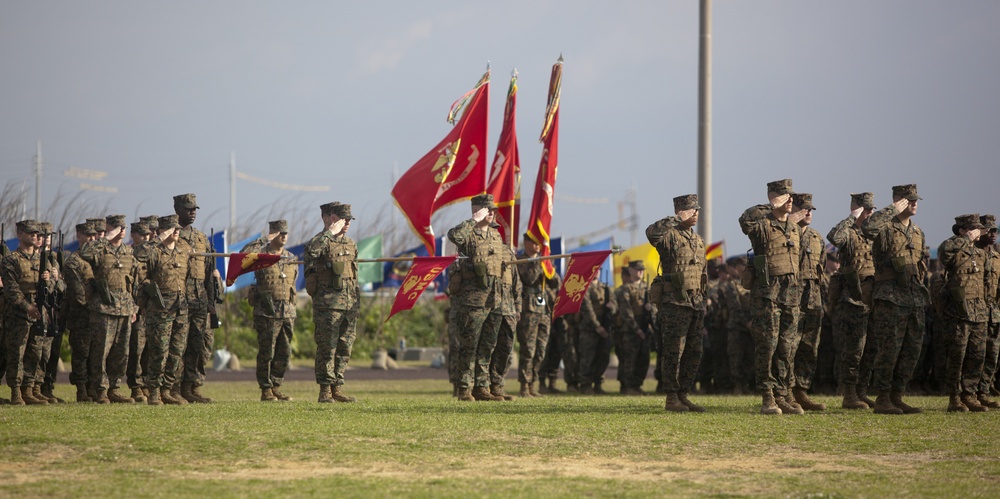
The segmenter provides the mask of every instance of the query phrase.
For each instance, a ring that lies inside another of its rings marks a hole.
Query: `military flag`
[[[518,240],[520,201],[520,163],[515,126],[517,81],[517,73],[515,69],[511,76],[504,113],[504,120],[490,174],[486,192],[493,195],[498,209],[495,221],[500,225],[498,229],[504,242],[513,248],[517,247]]]
[[[383,239],[382,234],[378,234],[357,241],[358,253],[358,259],[375,259],[382,258],[383,246]],[[358,282],[363,285],[367,283],[378,283],[383,281],[382,263],[372,262],[370,263],[358,263]]]
[[[710,261],[715,259],[724,258],[724,241],[720,241],[710,244],[706,249],[706,260]]]
[[[580,308],[583,298],[590,284],[599,274],[604,262],[611,253],[610,250],[576,253],[569,258],[565,277],[558,293],[553,312],[553,319],[563,315],[577,313]]]
[[[626,250],[613,256],[614,264],[614,281],[615,287],[621,286],[622,282],[621,275],[621,269],[628,266],[631,261],[642,260],[647,270],[647,281],[658,274],[659,258],[659,254],[651,244],[647,242],[641,245],[626,249]]]
[[[272,265],[280,260],[281,256],[277,254],[259,253],[232,253],[229,257],[228,268],[226,274],[226,285],[231,286],[235,284],[237,278],[241,275],[263,269]]]
[[[558,138],[562,67],[563,60],[561,55],[557,62],[553,65],[549,83],[548,100],[540,140],[543,144],[543,148],[527,230],[527,236],[540,245],[542,255],[551,255],[550,230],[553,212],[553,199],[558,163]],[[543,261],[543,268],[547,276],[551,278],[555,273],[555,269],[551,261]]]
[[[458,122],[442,141],[412,166],[397,182],[391,192],[394,200],[415,233],[427,248],[429,254],[434,254],[435,238],[431,223],[431,215],[441,208],[485,192],[486,180],[485,162],[488,118],[489,69],[474,88],[452,105],[449,115],[449,122],[453,123],[460,111],[464,111]]]
[[[443,271],[459,257],[456,255],[442,257],[415,257],[397,293],[396,297],[386,321],[398,312],[411,309],[421,294],[437,277]]]

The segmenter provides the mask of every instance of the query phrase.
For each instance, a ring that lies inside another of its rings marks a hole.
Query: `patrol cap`
[[[86,219],[86,222],[91,224],[95,231],[98,232],[106,231],[106,222],[104,218],[94,218],[92,219]]]
[[[906,184],[904,185],[892,186],[892,195],[895,197],[905,198],[911,201],[923,199],[917,193],[917,184]]]
[[[97,232],[90,223],[84,222],[85,223],[76,224],[75,228],[76,232],[81,233],[87,235],[96,235]]]
[[[158,228],[160,231],[180,228],[179,219],[175,213],[170,215],[164,216],[158,218]]]
[[[155,215],[140,217],[139,221],[147,225],[151,230],[156,228],[158,226],[158,222],[159,216]]]
[[[869,192],[864,192],[862,193],[852,193],[851,196],[852,203],[858,206],[860,206],[866,209],[875,209],[873,193]]]
[[[633,260],[628,263],[628,268],[634,270],[640,270],[644,271],[645,270],[645,266],[643,261],[641,260]]]
[[[984,225],[985,229],[989,230],[994,231],[998,230],[998,227],[996,223],[996,217],[990,214],[980,215],[980,222]]]
[[[132,234],[143,235],[147,235],[151,233],[151,230],[149,226],[141,221],[137,222],[130,223],[130,230]]]
[[[49,222],[38,222],[37,224],[40,234],[46,235],[54,233],[53,225]]]
[[[474,196],[471,200],[471,205],[474,207],[478,206],[481,207],[485,207],[491,209],[497,209],[498,207],[494,201],[494,196],[491,194],[479,194],[481,195]]]
[[[24,233],[36,233],[40,232],[38,224],[35,220],[30,219],[26,219],[16,223],[16,229]]]
[[[784,179],[773,181],[768,183],[767,186],[768,193],[774,193],[779,195],[788,194],[793,194],[792,185],[792,179]]]
[[[816,209],[812,203],[812,199],[813,195],[809,193],[796,193],[792,195],[793,205],[794,206],[801,209],[814,210]]]
[[[700,210],[699,202],[697,194],[686,194],[688,195],[683,195],[673,198],[673,203],[675,212],[683,211],[692,209],[696,210]]]
[[[106,217],[106,227],[126,227],[126,215],[110,215]]]
[[[955,226],[960,229],[974,230],[975,229],[983,229],[987,228],[980,222],[980,217],[978,213],[967,214],[955,217]]]
[[[174,203],[175,208],[193,209],[197,209],[201,208],[197,205],[196,199],[196,195],[192,193],[177,195],[173,197]]]
[[[274,221],[268,221],[269,233],[288,233],[288,222],[285,220],[278,220]]]

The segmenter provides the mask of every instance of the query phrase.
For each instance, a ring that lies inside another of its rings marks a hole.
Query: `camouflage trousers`
[[[735,326],[727,328],[727,352],[729,359],[730,376],[734,386],[738,386],[742,389],[749,388],[750,381],[754,379],[754,343],[750,331],[743,327]]]
[[[946,374],[946,388],[948,394],[970,393],[974,394],[978,392],[982,378],[986,351],[987,335],[987,322],[971,322],[954,318],[950,322],[950,330],[951,336],[948,350]]]
[[[58,372],[58,367],[63,339],[64,335],[64,331],[60,330],[56,334],[51,340],[48,352],[44,366],[44,370],[37,382],[41,383],[43,387],[50,390],[54,387]]]
[[[869,332],[869,338],[874,338],[877,343],[874,371],[874,388],[879,391],[904,391],[912,376],[920,354],[925,327],[925,307],[915,307],[899,306],[886,300],[875,300]]]
[[[516,317],[503,315],[501,319],[498,331],[497,341],[491,356],[489,368],[489,375],[490,385],[498,385],[502,387],[510,366],[514,343],[515,331],[517,324]]]
[[[189,321],[187,343],[183,357],[183,383],[190,383],[194,386],[201,386],[205,383],[206,371],[206,366],[211,366],[214,342],[214,330],[208,327],[208,306],[207,301],[189,300],[188,305],[188,317]]]
[[[145,383],[143,379],[144,367],[148,362],[148,355],[145,350],[146,338],[146,312],[137,313],[136,321],[132,323],[132,327],[129,342],[129,352],[126,370],[126,376],[127,386],[130,388],[145,387]]]
[[[458,327],[459,345],[457,360],[459,383],[459,388],[488,387],[489,381],[489,372],[492,353],[496,345],[502,315],[495,309],[479,307],[460,306],[456,318]]]
[[[649,338],[643,338],[639,336],[638,331],[630,329],[616,331],[618,339],[615,346],[616,354],[619,360],[618,371],[618,379],[621,384],[622,388],[640,388],[644,382],[649,368]]]
[[[117,388],[120,380],[126,372],[131,321],[130,316],[115,316],[98,313],[91,313],[91,334],[89,361],[89,385],[96,391],[102,391],[112,388]]]
[[[853,304],[846,301],[840,301],[834,305],[832,316],[833,335],[841,345],[838,376],[841,384],[869,387],[874,365],[877,346],[873,338],[869,337],[870,310],[868,306]]]
[[[667,393],[684,392],[694,389],[694,383],[703,356],[704,325],[705,311],[664,303],[659,310],[660,340],[660,353],[663,357],[662,368],[663,386]]]
[[[317,347],[315,359],[315,374],[317,383],[322,386],[331,385],[339,386],[344,384],[344,374],[348,365],[356,335],[356,326],[359,315],[359,310],[357,306],[349,310],[335,310],[327,308],[318,308],[314,306],[315,340]]]
[[[30,335],[24,358],[25,371],[22,386],[28,386],[41,385],[44,383],[47,366],[51,353],[52,346],[54,338],[46,336],[43,332],[39,331]]]
[[[602,337],[592,325],[580,324],[575,328],[579,334],[576,352],[578,360],[578,381],[579,385],[602,384],[605,378],[604,374],[610,362],[611,339]]]
[[[578,385],[581,381],[581,373],[579,347],[580,347],[580,328],[577,326],[569,326],[564,322],[564,332],[555,354],[551,360],[553,366],[553,373],[558,374],[560,358],[563,366],[563,373],[564,381],[569,385]],[[546,363],[550,362],[547,357]]]
[[[821,331],[822,327],[824,312],[822,308],[808,309],[803,307],[800,314],[799,327],[800,340],[796,350],[794,365],[794,387],[809,389],[816,373]]]
[[[988,323],[987,325],[986,344],[983,374],[979,384],[978,393],[990,393],[990,388],[993,384],[998,364],[1000,360],[1000,324]]]
[[[189,323],[187,309],[182,307],[176,307],[170,310],[149,311],[145,322],[147,362],[144,369],[145,385],[148,389],[153,390],[160,387],[170,388],[175,385],[182,375],[182,359],[187,343]]]
[[[267,388],[280,387],[289,364],[290,354],[290,344],[293,334],[294,318],[271,318],[254,315],[254,328],[257,332],[258,348],[256,374],[258,384],[261,389]]]
[[[559,376],[560,365],[563,361],[563,350],[566,339],[567,331],[564,324],[565,322],[562,318],[550,322],[549,337],[542,356],[542,361],[537,367],[537,381],[543,381],[547,378],[555,379]],[[566,382],[569,383],[569,378],[566,378]]]
[[[549,314],[527,312],[522,315],[517,325],[517,338],[519,345],[518,381],[522,383],[533,383],[538,381],[540,368],[545,355],[550,335],[551,319]]]
[[[755,343],[754,356],[755,376],[758,390],[772,389],[777,396],[785,396],[794,382],[794,360],[799,341],[798,318],[800,306],[796,305],[791,306],[779,304],[755,294],[751,298],[751,308],[752,312],[751,329]]]
[[[456,318],[460,307],[456,306],[452,306],[449,311],[448,324],[448,348],[447,363],[449,378],[449,382],[454,385],[458,384],[460,380],[460,372],[458,358],[458,354],[460,347],[460,341],[459,326]]]
[[[90,336],[89,314],[81,316],[75,315],[69,315],[67,322],[67,327],[69,331],[69,341],[71,352],[71,371],[69,376],[71,384],[77,385],[82,384],[88,384],[89,380],[89,364]]]
[[[6,357],[6,378],[8,386],[13,387],[27,386],[24,383],[27,375],[24,362],[24,358],[32,337],[37,334],[34,322],[22,317],[18,317],[12,314],[5,314],[3,332]],[[34,376],[34,370],[30,374]]]

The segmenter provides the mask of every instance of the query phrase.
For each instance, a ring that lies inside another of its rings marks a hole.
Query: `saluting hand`
[[[975,241],[978,240],[981,235],[981,230],[979,229],[973,229],[966,232],[966,237],[968,237],[971,241]]]
[[[808,210],[799,210],[792,213],[788,215],[788,220],[796,224],[804,218]]]
[[[909,200],[905,198],[901,198],[900,200],[893,202],[893,204],[896,210],[901,213],[908,208],[909,204]]]
[[[474,212],[472,217],[475,222],[478,223],[482,222],[487,217],[489,213],[489,209],[484,207]]]
[[[346,219],[340,219],[333,223],[330,230],[333,235],[339,235],[342,231],[346,223]]]
[[[862,206],[851,211],[851,217],[852,215],[855,219],[859,218],[865,208]]]
[[[788,203],[791,197],[789,194],[782,194],[768,200],[773,208],[778,208]]]

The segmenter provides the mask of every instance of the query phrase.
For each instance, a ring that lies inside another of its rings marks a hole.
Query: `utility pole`
[[[711,0],[701,0],[700,5],[699,95],[698,180],[698,192],[701,209],[699,216],[698,231],[706,244],[710,244],[712,240],[712,168],[711,145],[711,51]]]
[[[228,251],[229,245],[232,241],[236,223],[236,181],[237,177],[236,168],[235,152],[231,150],[230,167],[230,213],[229,228],[225,235],[226,246]]]
[[[34,158],[35,182],[35,194],[34,215],[34,219],[39,220],[39,222],[42,218],[40,209],[41,181],[43,162],[40,139],[37,143],[36,154]]]

